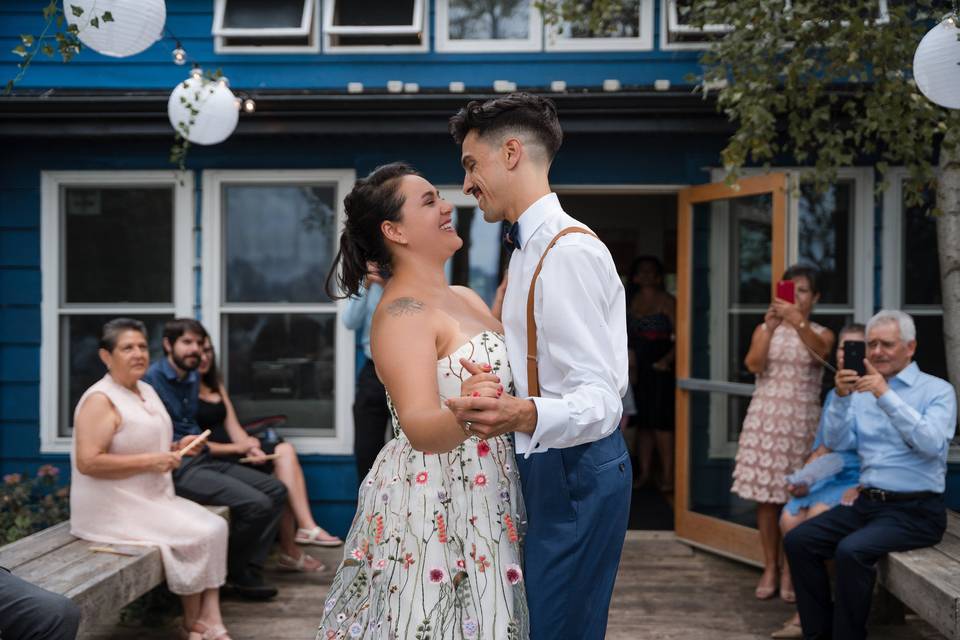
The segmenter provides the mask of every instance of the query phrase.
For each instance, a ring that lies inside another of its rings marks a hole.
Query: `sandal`
[[[309,544],[326,547],[335,547],[340,546],[344,543],[339,537],[333,536],[328,533],[322,528],[318,526],[311,529],[298,528],[295,538],[296,544]]]
[[[320,572],[325,571],[327,567],[317,559],[302,551],[298,559],[281,552],[280,552],[278,556],[277,565],[284,570],[304,572]],[[308,566],[308,560],[317,563],[312,566]]]
[[[181,626],[181,637],[189,639],[195,635],[199,635],[199,640],[231,640],[227,631],[223,625],[217,625],[209,627],[198,621],[189,630],[185,627]]]

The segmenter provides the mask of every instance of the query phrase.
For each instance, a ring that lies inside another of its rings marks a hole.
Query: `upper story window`
[[[551,29],[547,35],[546,49],[550,51],[619,50],[647,50],[652,49],[654,12],[654,0],[616,0],[597,25],[584,20],[563,23]]]
[[[442,52],[496,52],[539,51],[542,47],[542,21],[540,11],[536,8],[534,0],[490,0],[482,3],[471,0],[436,0],[437,35],[436,50]]]
[[[707,47],[710,43],[731,30],[731,26],[714,24],[698,25],[691,24],[691,12],[693,5],[693,0],[664,0],[661,13],[661,49],[702,49]]]
[[[331,52],[415,52],[426,51],[427,39],[424,29],[424,0],[392,0],[386,3],[379,0],[324,0],[324,50]]]
[[[319,45],[316,0],[275,0],[269,4],[258,0],[215,0],[212,32],[215,37],[215,51],[220,52],[260,53],[319,52]]]

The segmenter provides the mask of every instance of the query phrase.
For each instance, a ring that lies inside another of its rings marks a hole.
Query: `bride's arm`
[[[381,304],[374,317],[371,333],[371,349],[377,371],[391,397],[404,432],[413,447],[422,452],[438,453],[452,450],[466,439],[467,435],[456,420],[451,411],[441,405],[437,377],[437,333],[423,302],[412,297],[402,297]]]

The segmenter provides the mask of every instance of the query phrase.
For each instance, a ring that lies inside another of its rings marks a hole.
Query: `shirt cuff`
[[[895,413],[904,402],[893,390],[888,388],[888,390],[877,399],[877,404],[886,414],[891,415]]]
[[[529,397],[536,406],[538,415],[535,431],[531,435],[524,452],[526,459],[533,453],[540,453],[550,449],[549,444],[553,439],[552,434],[564,428],[569,420],[569,412],[566,401],[562,398]]]

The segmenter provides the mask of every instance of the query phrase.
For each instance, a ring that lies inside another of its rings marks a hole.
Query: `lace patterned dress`
[[[821,366],[804,345],[794,328],[783,323],[775,329],[770,343],[765,371],[756,377],[756,384],[741,431],[733,476],[734,482],[731,491],[745,499],[763,503],[785,504],[790,498],[784,476],[803,466],[816,434],[820,415]],[[821,334],[827,329],[812,322],[810,328]]]
[[[472,437],[449,453],[429,454],[415,450],[405,436],[388,395],[395,438],[385,445],[360,487],[358,509],[345,544],[345,555],[327,596],[317,640],[348,638],[403,640],[420,638],[512,640],[528,638],[529,625],[521,562],[521,546],[525,517],[512,439],[504,436],[484,441]],[[503,337],[486,330],[437,363],[440,400],[460,395],[461,381],[467,374],[458,362],[461,357],[489,364],[510,393],[512,381]]]

